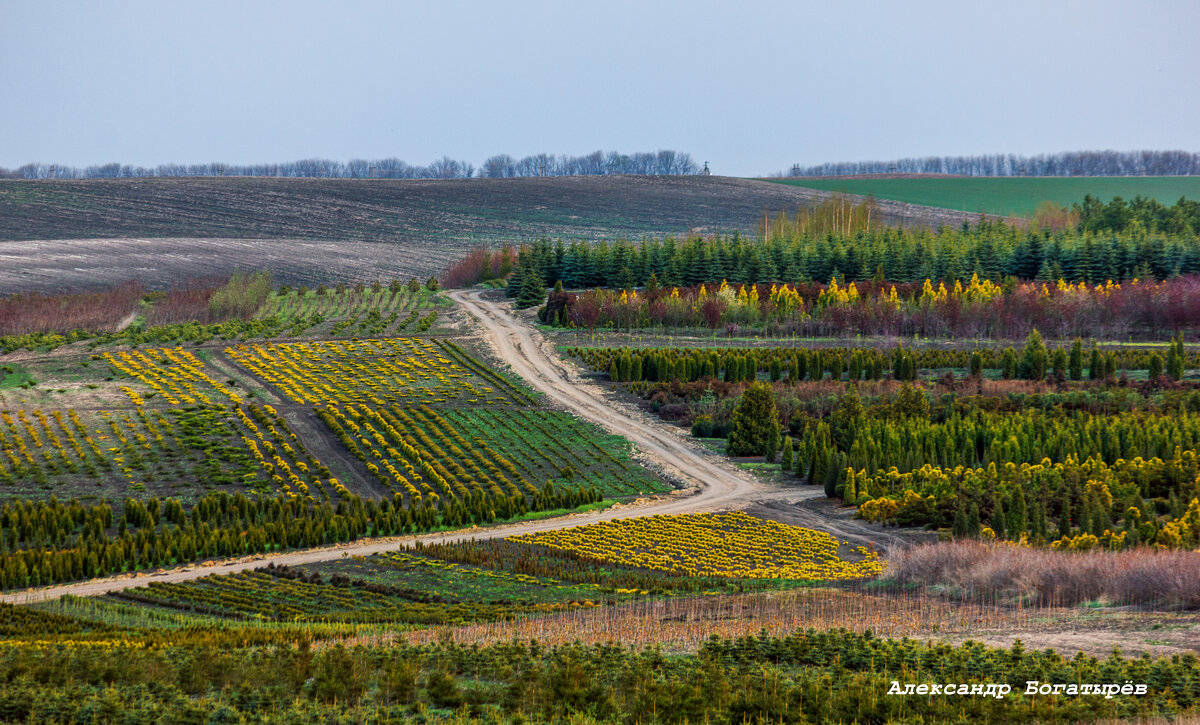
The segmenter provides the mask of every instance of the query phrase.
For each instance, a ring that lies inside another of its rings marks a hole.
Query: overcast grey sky
[[[727,175],[761,175],[799,164],[934,155],[1050,152],[1085,149],[1200,148],[1200,1],[827,2],[386,2],[289,0],[274,2],[0,0],[0,167],[38,161],[82,166],[113,161],[133,164],[289,161],[313,156],[335,159],[396,157],[420,165],[446,154],[476,164],[497,153],[682,150]]]

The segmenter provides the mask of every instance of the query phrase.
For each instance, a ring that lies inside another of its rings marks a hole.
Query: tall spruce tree
[[[1040,381],[1044,379],[1047,363],[1047,351],[1040,333],[1035,327],[1027,337],[1018,371],[1021,379]]]
[[[536,269],[529,267],[525,272],[521,282],[521,286],[516,298],[516,308],[523,309],[541,304],[546,299],[546,286],[540,274]]]
[[[1068,375],[1071,381],[1078,381],[1082,379],[1083,358],[1082,343],[1080,338],[1076,337],[1071,346],[1068,362]]]
[[[778,414],[772,390],[766,383],[757,382],[750,385],[739,399],[733,411],[727,449],[729,456],[742,456],[765,455],[769,445],[778,446],[779,427]]]

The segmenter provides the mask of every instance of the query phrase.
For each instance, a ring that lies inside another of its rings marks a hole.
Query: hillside
[[[1182,195],[1192,199],[1200,198],[1200,177],[993,177],[872,175],[864,177],[839,177],[772,179],[777,183],[809,189],[852,194],[977,213],[982,212],[995,215],[1031,217],[1040,202],[1049,201],[1068,207],[1088,194],[1106,201],[1117,196],[1129,200],[1138,195],[1155,199],[1165,205],[1174,204]]]
[[[280,280],[295,284],[318,279],[367,280],[435,274],[473,244],[518,243],[543,236],[596,239],[756,229],[764,210],[791,211],[827,196],[828,192],[728,177],[605,176],[466,180],[345,180],[258,178],[179,178],[0,182],[0,289],[5,292],[91,286],[134,277],[154,286],[196,274],[224,274],[234,268],[271,268]],[[880,205],[884,219],[901,224],[960,224],[967,214],[893,203]]]

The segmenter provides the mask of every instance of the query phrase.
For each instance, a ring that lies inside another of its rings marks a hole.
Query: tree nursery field
[[[1200,252],[1188,208],[1134,210],[1139,226],[1094,230],[1120,208],[1103,204],[1060,231],[989,220],[937,230],[883,226],[867,206],[835,201],[809,214],[760,217],[766,234],[687,235],[632,243],[539,241],[506,249],[464,251],[440,278],[278,280],[266,271],[196,279],[161,290],[137,281],[83,290],[9,295],[0,304],[0,722],[1105,722],[1194,718],[1200,711]]]

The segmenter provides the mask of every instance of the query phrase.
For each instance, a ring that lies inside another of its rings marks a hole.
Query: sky
[[[1165,1],[847,2],[749,1],[731,2],[474,2],[258,1],[217,2],[0,0],[0,166],[11,168],[33,161],[81,166],[111,162],[150,166],[162,163],[267,163],[318,157],[338,160],[395,157],[419,166],[446,155],[480,165],[489,155],[675,149],[727,176],[759,176],[800,164],[987,153],[1033,154],[1095,149],[1200,149],[1200,1]]]

